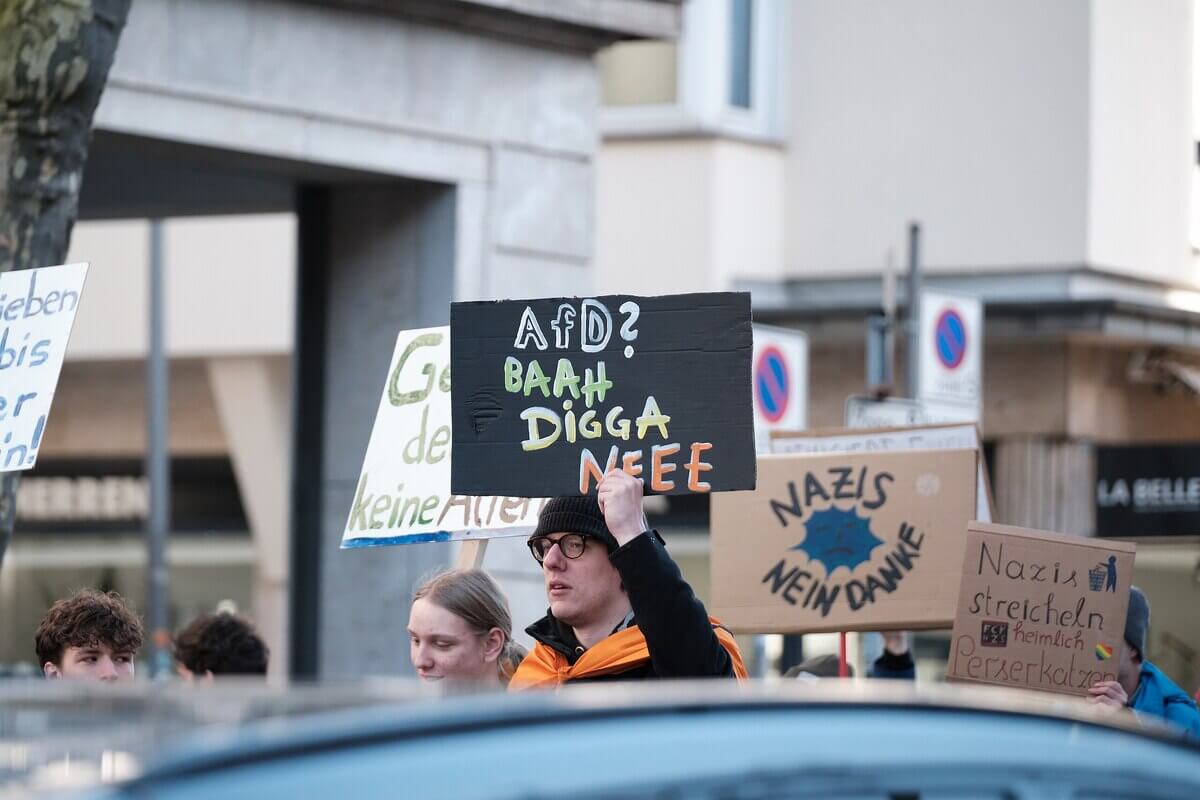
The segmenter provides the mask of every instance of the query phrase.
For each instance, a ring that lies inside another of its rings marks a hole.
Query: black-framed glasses
[[[538,563],[542,563],[553,547],[557,545],[565,558],[571,559],[577,559],[583,554],[586,544],[586,539],[583,535],[575,533],[564,533],[557,541],[545,536],[540,536],[529,540],[527,544],[533,556]]]

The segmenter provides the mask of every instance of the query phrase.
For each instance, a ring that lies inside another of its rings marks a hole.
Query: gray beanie
[[[1131,586],[1124,637],[1127,643],[1137,650],[1140,659],[1145,660],[1146,652],[1146,643],[1150,620],[1150,609],[1148,601],[1144,593],[1135,586]]]

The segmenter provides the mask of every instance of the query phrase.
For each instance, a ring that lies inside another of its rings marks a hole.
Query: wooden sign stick
[[[456,560],[455,567],[459,569],[478,569],[482,564],[487,547],[488,539],[471,539],[462,542],[459,553]]]

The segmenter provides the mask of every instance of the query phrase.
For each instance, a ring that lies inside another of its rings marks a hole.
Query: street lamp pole
[[[154,218],[150,223],[149,342],[146,372],[147,435],[146,473],[149,483],[150,499],[146,530],[147,550],[147,621],[150,633],[150,674],[152,678],[161,678],[170,673],[171,655],[168,612],[169,592],[169,574],[166,559],[166,547],[171,515],[169,445],[168,368],[164,344],[164,274],[162,221]]]

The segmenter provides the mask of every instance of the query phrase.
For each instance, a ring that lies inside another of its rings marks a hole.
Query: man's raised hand
[[[630,476],[621,469],[615,467],[607,471],[598,485],[597,499],[607,525],[619,545],[623,546],[643,532],[643,483],[641,479]]]

